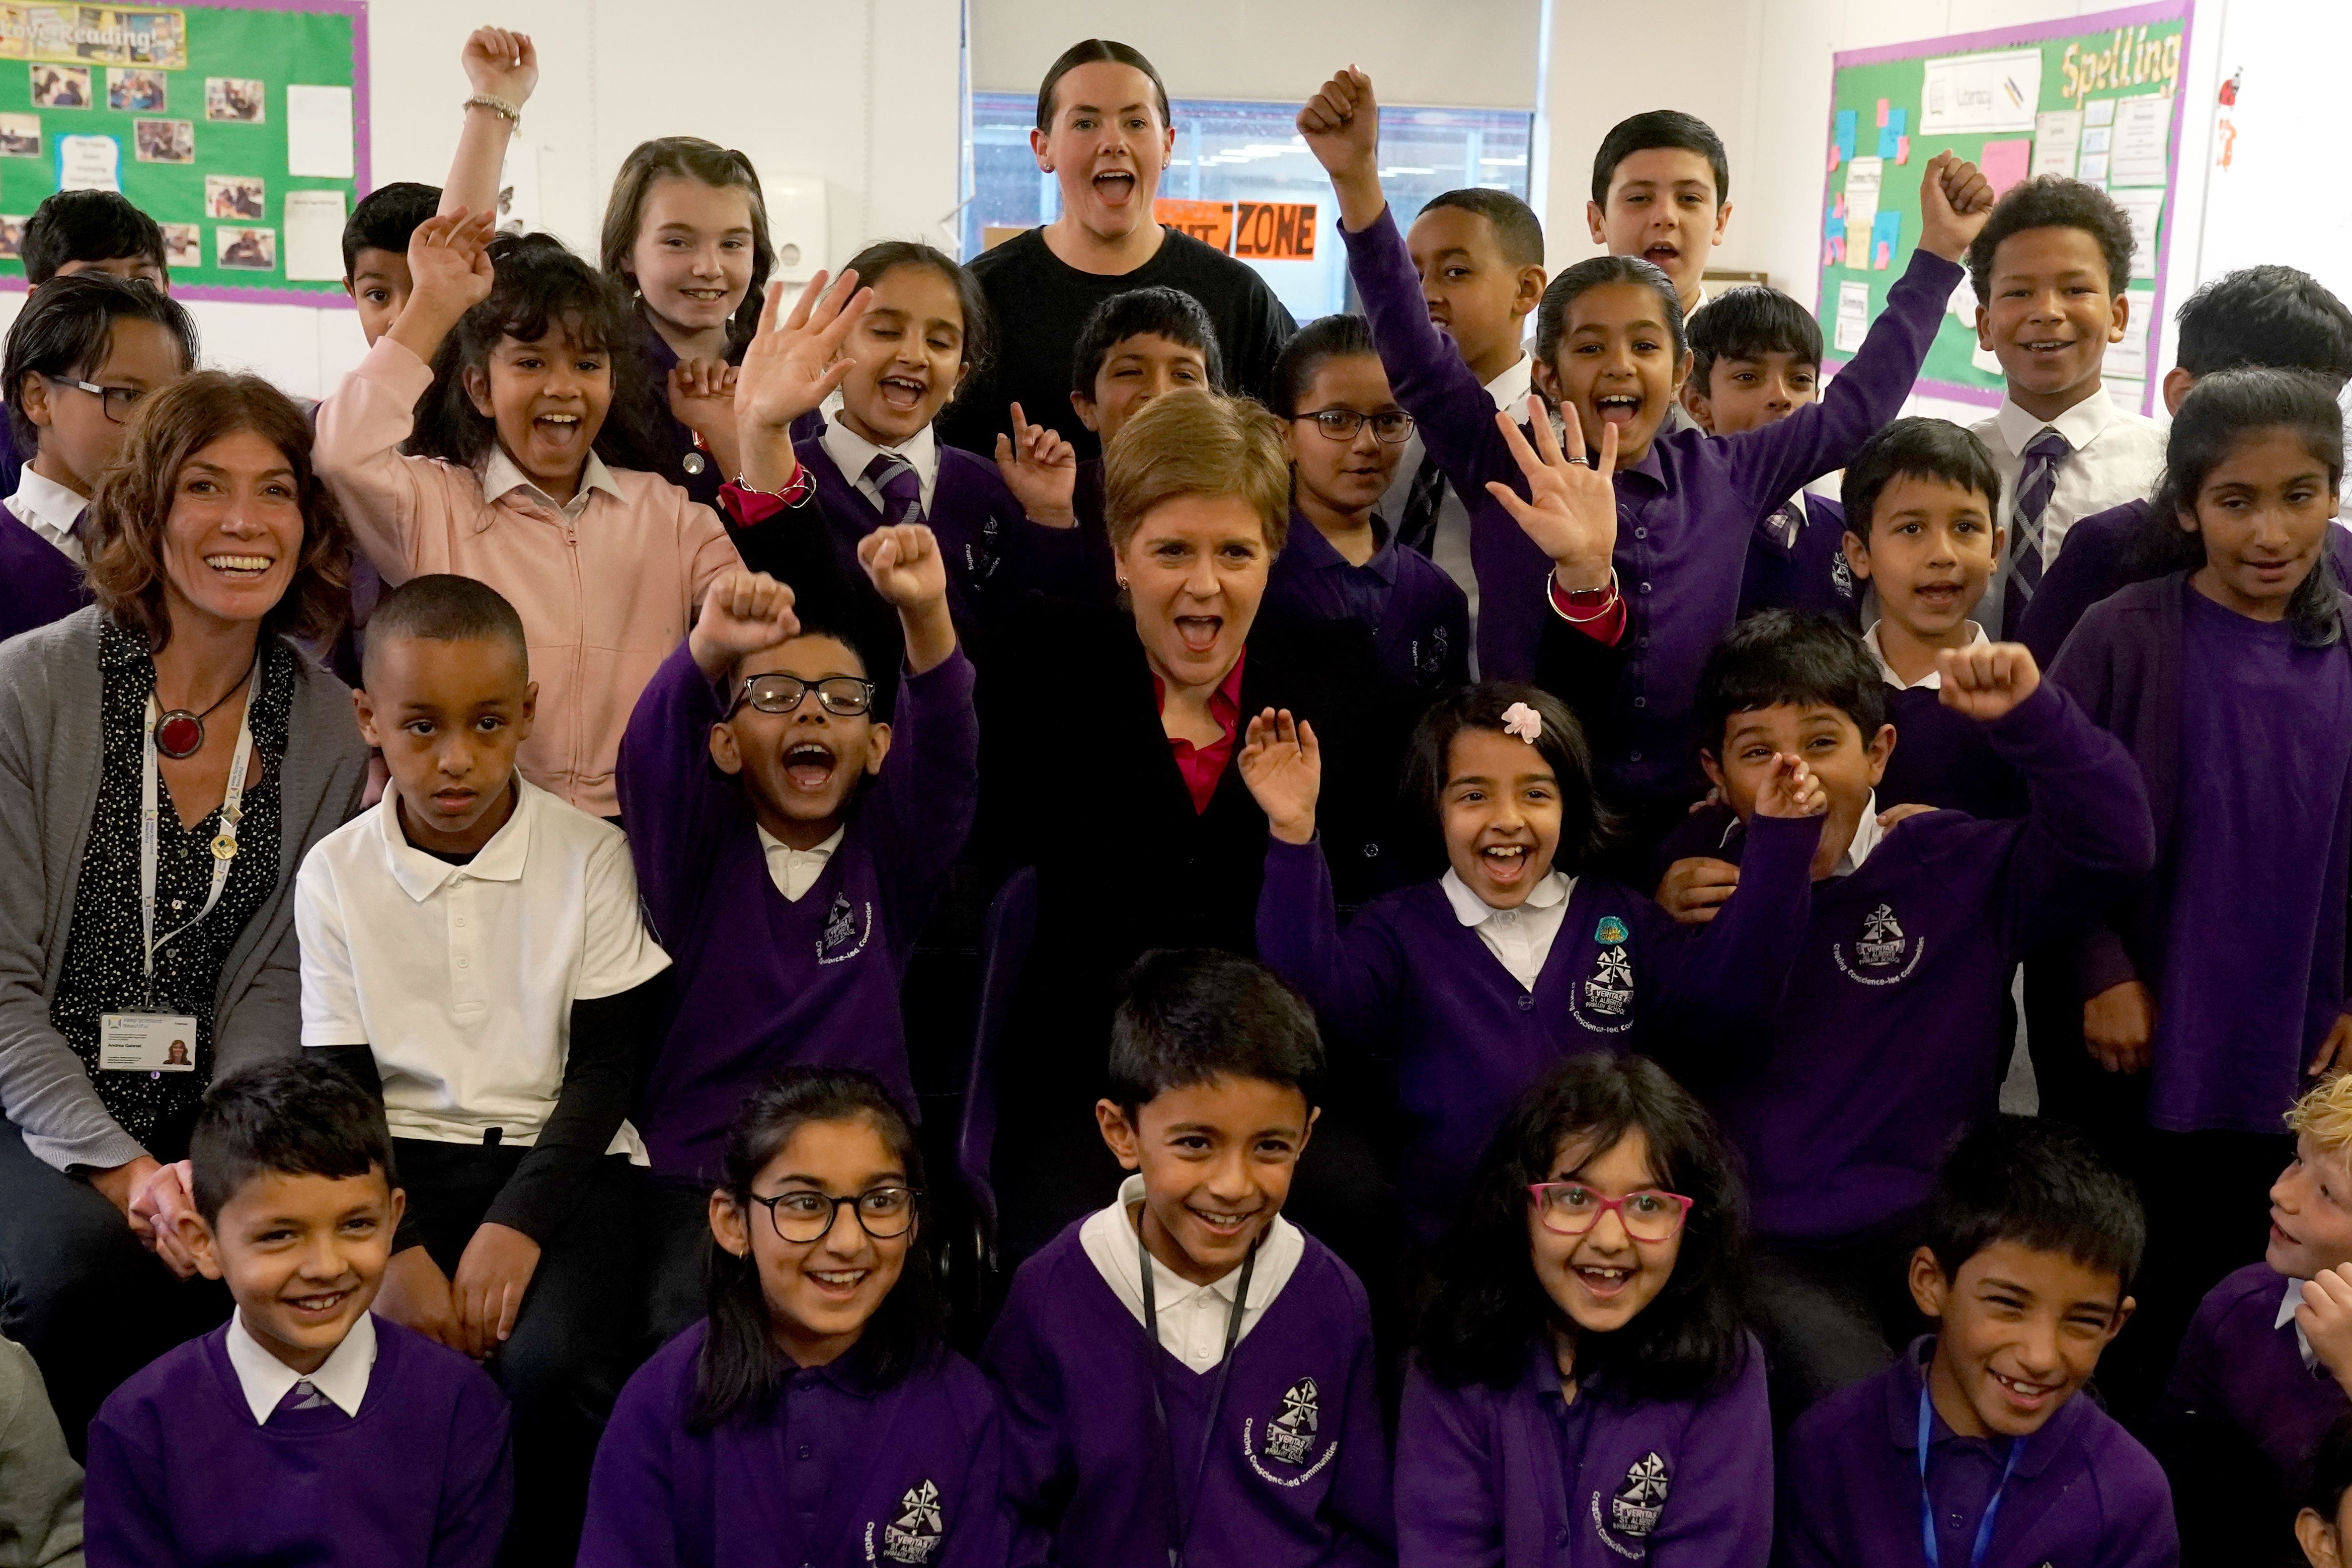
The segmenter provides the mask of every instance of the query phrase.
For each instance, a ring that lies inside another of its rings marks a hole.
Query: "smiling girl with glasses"
[[[666,1563],[689,1568],[748,1562],[910,1562],[951,1568],[1006,1562],[1009,1529],[1000,1485],[1002,1421],[991,1384],[940,1339],[943,1312],[922,1237],[922,1162],[911,1123],[877,1079],[855,1069],[785,1068],[747,1102],[730,1131],[720,1179],[709,1195],[708,1318],[669,1342],[623,1390],[595,1460],[581,1564],[587,1568]]]
[[[1705,1110],[1651,1059],[1586,1055],[1569,1059],[1528,1092],[1486,1151],[1458,1222],[1433,1257],[1434,1283],[1404,1392],[1395,1462],[1401,1563],[1605,1563],[1632,1560],[1762,1568],[1772,1543],[1772,1436],[1761,1349],[1742,1325],[1737,1264],[1745,1244],[1747,1199],[1726,1146]]]

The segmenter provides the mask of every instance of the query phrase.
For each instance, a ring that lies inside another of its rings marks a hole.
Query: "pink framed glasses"
[[[1683,1226],[1696,1200],[1671,1193],[1645,1189],[1611,1199],[1577,1182],[1530,1184],[1528,1190],[1543,1228],[1563,1235],[1580,1236],[1590,1231],[1603,1214],[1615,1210],[1629,1237],[1636,1242],[1661,1243],[1674,1237]]]

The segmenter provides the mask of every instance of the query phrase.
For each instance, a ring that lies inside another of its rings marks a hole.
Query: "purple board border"
[[[2149,4],[2042,23],[2035,23],[1834,53],[1824,144],[1835,138],[1835,72],[1845,68],[1952,54],[1961,54],[2147,23],[2179,19],[2182,25],[2182,78],[2185,81],[2191,55],[2195,9],[2193,0],[2158,0]],[[2158,333],[2165,321],[2165,296],[2178,192],[2179,162],[2187,94],[2177,89],[2167,157],[2172,174],[2165,184],[2167,217],[2156,263],[2153,320],[2149,324],[2148,357],[2152,367],[2161,342]],[[1980,406],[1999,407],[2005,396],[1996,390],[1924,377],[1915,383],[1914,392]],[[2151,415],[2158,379],[2152,374],[2145,379],[2141,414]],[[1822,200],[1825,209],[1830,198],[1829,174],[1825,171]],[[1816,314],[1822,308],[1817,284]]]
[[[341,15],[351,18],[353,28],[352,65],[353,78],[354,189],[362,195],[372,189],[369,0],[168,0],[184,8]],[[177,300],[258,304],[291,304],[315,309],[356,309],[348,294],[308,291],[284,288],[246,288],[220,285],[191,285],[172,289]],[[23,293],[29,287],[23,278],[0,279],[0,289]]]

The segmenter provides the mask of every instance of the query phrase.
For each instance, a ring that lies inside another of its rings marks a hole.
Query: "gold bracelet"
[[[520,108],[508,101],[489,95],[478,94],[466,100],[461,109],[482,107],[490,110],[518,128],[521,116]]]
[[[1557,580],[1552,574],[1547,573],[1544,584],[1547,605],[1559,618],[1570,625],[1588,625],[1604,618],[1621,600],[1617,570],[1612,563],[1610,581],[1605,590],[1590,590],[1582,592],[1602,591],[1607,595],[1591,616],[1580,617],[1568,615],[1553,594]],[[1576,592],[1561,589],[1572,600]]]

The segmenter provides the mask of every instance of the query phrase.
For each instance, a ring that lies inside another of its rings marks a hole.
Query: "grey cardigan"
[[[49,1005],[62,969],[81,865],[102,781],[100,611],[93,607],[0,644],[0,1110],[37,1157],[58,1169],[117,1167],[147,1152],[107,1112],[79,1058],[49,1023]],[[215,1074],[299,1048],[299,957],[291,919],[296,869],[310,847],[355,814],[366,779],[366,752],[357,731],[347,688],[299,649],[280,789],[281,838],[277,885],[226,956],[215,998]]]

